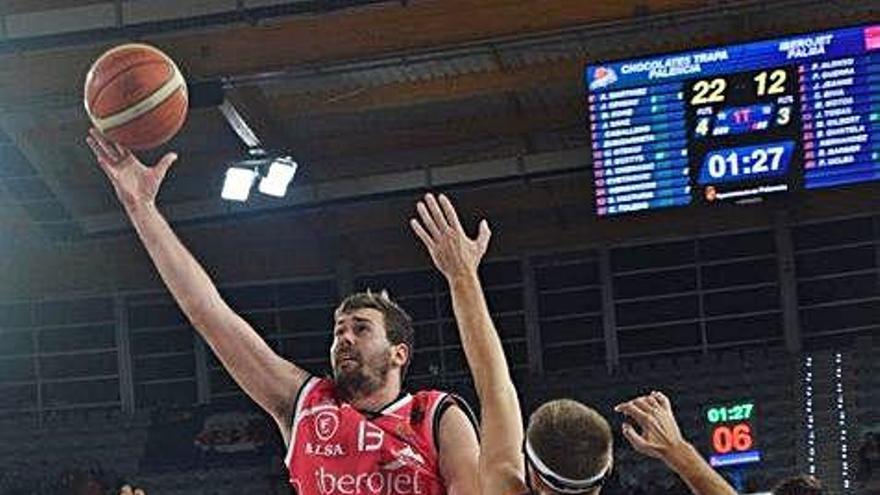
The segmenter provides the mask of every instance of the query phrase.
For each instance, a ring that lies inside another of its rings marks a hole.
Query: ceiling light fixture
[[[221,195],[223,199],[242,202],[247,201],[254,183],[259,179],[258,191],[263,194],[279,198],[283,198],[297,171],[298,165],[289,155],[281,154],[271,155],[259,148],[255,148],[248,151],[249,157],[231,165],[227,171]]]

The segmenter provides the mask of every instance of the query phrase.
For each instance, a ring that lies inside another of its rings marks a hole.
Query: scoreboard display
[[[710,449],[709,463],[714,467],[734,466],[759,462],[762,458],[758,445],[755,424],[756,409],[754,401],[745,400],[733,402],[711,404],[703,409]]]
[[[612,216],[636,211],[678,207],[753,202],[806,189],[819,189],[880,179],[880,24],[653,57],[586,66],[585,70],[596,212],[600,216]]]

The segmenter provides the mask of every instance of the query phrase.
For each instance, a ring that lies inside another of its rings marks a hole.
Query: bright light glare
[[[223,199],[242,202],[247,200],[249,196],[250,190],[257,176],[257,172],[251,169],[235,167],[231,167],[227,170],[221,196]]]
[[[274,161],[271,165],[267,175],[260,180],[259,187],[259,191],[264,194],[277,197],[284,197],[288,187],[292,180],[297,170],[297,163],[285,156]]]

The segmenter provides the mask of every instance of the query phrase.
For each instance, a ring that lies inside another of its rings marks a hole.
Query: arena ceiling
[[[168,147],[182,156],[162,192],[161,201],[172,221],[201,221],[239,214],[323,204],[436,187],[450,187],[583,170],[587,163],[580,71],[587,60],[599,60],[877,19],[878,2],[659,0],[626,1],[520,0],[422,0],[393,2],[240,0],[191,1],[9,0],[0,3],[0,185],[3,225],[15,236],[64,241],[122,231],[126,227],[112,192],[83,144],[88,122],[81,101],[83,78],[92,60],[108,47],[130,40],[152,42],[176,59],[190,81],[196,104],[183,131]],[[244,157],[245,149],[215,105],[218,94],[234,105],[270,148],[290,151],[302,167],[286,199],[254,198],[245,205],[222,201],[218,194],[227,166]],[[578,200],[590,197],[586,180]]]

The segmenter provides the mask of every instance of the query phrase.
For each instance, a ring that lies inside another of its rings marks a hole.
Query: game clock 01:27
[[[754,401],[746,400],[740,401],[713,404],[704,408],[703,418],[706,428],[710,449],[710,462],[714,467],[732,466],[753,463],[760,461],[761,457],[757,444],[757,432],[755,428],[755,414],[756,410]]]

